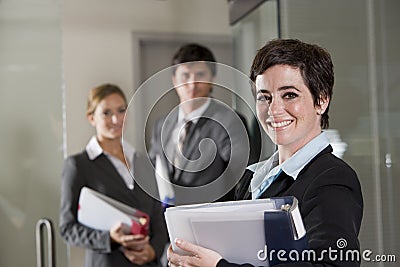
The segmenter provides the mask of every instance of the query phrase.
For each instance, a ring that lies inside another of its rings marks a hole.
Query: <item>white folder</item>
[[[78,212],[78,221],[84,225],[95,229],[108,231],[119,222],[122,222],[126,233],[138,234],[138,232],[134,233],[143,227],[143,234],[147,234],[149,219],[148,215],[138,210],[93,190],[87,187],[82,187],[80,194]]]

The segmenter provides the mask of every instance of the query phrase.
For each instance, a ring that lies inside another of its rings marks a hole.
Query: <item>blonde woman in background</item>
[[[67,244],[86,248],[85,267],[106,267],[117,266],[121,267],[144,266],[158,266],[167,238],[164,218],[161,209],[160,203],[147,195],[135,182],[129,170],[133,169],[135,173],[135,164],[140,156],[129,144],[124,144],[124,151],[121,144],[123,122],[127,107],[127,102],[124,94],[118,86],[111,84],[104,84],[94,88],[88,93],[87,116],[89,122],[96,130],[96,135],[92,137],[83,152],[66,158],[62,177],[60,221],[61,235]],[[109,231],[96,230],[79,223],[77,219],[78,200],[81,188],[85,186],[147,213],[150,217],[150,227],[148,236],[138,235],[126,235],[122,230],[122,225],[118,224]]]

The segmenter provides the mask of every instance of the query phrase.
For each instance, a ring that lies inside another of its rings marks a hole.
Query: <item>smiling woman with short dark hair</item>
[[[343,249],[343,253],[361,250],[358,239],[363,211],[363,202],[360,184],[357,175],[353,169],[342,160],[333,155],[331,146],[326,135],[322,130],[328,127],[328,110],[332,95],[334,80],[333,65],[329,53],[318,46],[291,39],[286,40],[278,39],[269,42],[258,51],[251,68],[250,77],[253,83],[252,89],[256,99],[257,117],[264,130],[276,145],[277,150],[268,160],[257,163],[248,167],[236,191],[236,199],[253,199],[283,196],[294,196],[298,199],[300,211],[306,228],[309,249],[315,252],[318,258],[289,263],[285,262],[276,266],[316,267],[325,266],[355,267],[361,265],[357,259],[330,257],[326,251],[338,248],[337,241],[346,240],[347,246]],[[170,266],[215,266],[221,267],[236,266],[252,266],[248,264],[240,264],[230,263],[216,252],[195,245],[183,240],[175,240],[177,246],[191,255],[181,256],[173,252],[171,245],[168,251]]]

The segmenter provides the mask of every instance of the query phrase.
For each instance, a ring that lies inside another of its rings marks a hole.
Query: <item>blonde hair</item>
[[[93,114],[96,109],[98,105],[103,99],[112,94],[117,94],[121,96],[126,104],[127,103],[125,95],[123,92],[117,85],[107,83],[98,86],[90,90],[88,95],[87,102],[87,106],[86,115],[90,115]]]

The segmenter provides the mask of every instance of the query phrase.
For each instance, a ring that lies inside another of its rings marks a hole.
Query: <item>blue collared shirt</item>
[[[330,144],[326,134],[322,132],[299,150],[283,163],[279,165],[279,155],[277,151],[267,160],[249,166],[248,169],[254,172],[252,180],[251,179],[250,189],[252,193],[252,199],[256,199],[269,187],[282,171],[289,176],[296,180],[299,173],[313,158]]]

